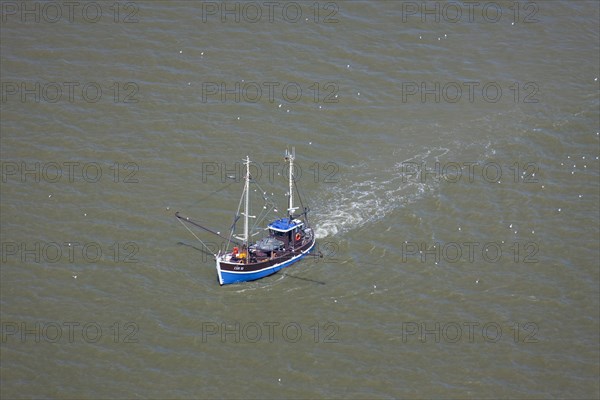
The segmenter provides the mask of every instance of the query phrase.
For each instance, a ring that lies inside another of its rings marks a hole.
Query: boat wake
[[[320,239],[353,230],[382,219],[395,210],[418,200],[434,190],[440,184],[434,179],[418,179],[420,165],[425,165],[429,168],[449,153],[449,149],[439,147],[426,150],[407,159],[386,164],[382,164],[382,160],[372,161],[365,161],[350,167],[348,172],[341,177],[339,182],[326,186],[314,204],[319,204],[314,209],[315,229],[316,237]]]

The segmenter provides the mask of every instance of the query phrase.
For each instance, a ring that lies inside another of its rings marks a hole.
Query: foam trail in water
[[[315,207],[316,223],[315,233],[317,238],[323,238],[352,230],[381,219],[396,209],[417,200],[435,188],[438,183],[434,180],[424,180],[418,178],[418,173],[415,169],[422,163],[430,166],[450,151],[445,148],[434,148],[413,156],[386,169],[364,162],[351,168],[351,172],[333,186],[326,186],[323,195],[318,200],[319,207]],[[409,162],[411,168],[406,168]]]

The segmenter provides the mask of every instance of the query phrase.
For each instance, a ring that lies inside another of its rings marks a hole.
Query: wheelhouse
[[[301,242],[305,231],[303,230],[304,224],[300,219],[282,218],[272,222],[268,226],[269,236],[283,242],[286,247],[292,247]]]

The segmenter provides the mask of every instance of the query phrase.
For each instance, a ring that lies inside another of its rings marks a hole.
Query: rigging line
[[[263,206],[263,209],[257,218],[256,222],[253,227],[260,226],[263,221],[269,216],[274,209],[276,209],[276,205],[274,203],[268,202]]]
[[[176,243],[179,245],[186,246],[194,249],[195,250],[199,251],[205,254],[211,255],[213,254],[201,248],[199,248],[194,245],[188,244],[180,241],[180,242]]]
[[[230,229],[230,232],[226,248],[226,252],[228,250],[230,245],[232,241],[232,239],[235,229],[236,224],[240,216],[240,211],[242,203],[242,201],[244,197],[245,189],[239,201],[239,202],[237,211]]]
[[[257,230],[257,225],[258,227],[259,223],[263,218],[263,212],[262,212],[257,216],[256,217],[254,222],[249,228],[249,230],[253,232]]]
[[[176,212],[175,215],[180,221],[186,222],[202,229],[210,233],[220,237],[224,239],[228,238],[220,234],[220,232],[216,232],[210,229],[205,227],[194,221],[186,217],[182,217],[179,213],[180,212]]]
[[[228,229],[234,229],[236,224],[240,217],[240,215],[235,215],[234,218],[234,220],[230,228]]]
[[[255,223],[253,224],[252,229],[253,230],[262,223],[262,222],[269,214],[273,209],[277,207],[275,202],[271,198],[266,195],[266,191],[256,182],[254,183],[262,193],[263,200],[265,200],[265,205],[263,209],[258,216]]]
[[[263,208],[259,214],[256,218],[255,222],[252,226],[252,229],[254,229],[261,224],[264,219],[268,216],[273,207],[271,204],[266,203],[263,207]]]
[[[270,209],[267,209],[263,216],[262,216],[258,219],[257,220],[253,227],[253,229],[260,224],[261,224],[264,219],[268,216],[270,211],[274,208],[272,206],[271,204]]]
[[[263,194],[262,196],[265,201],[270,203],[271,204],[276,207],[276,201],[274,201],[271,197],[266,195],[267,192],[256,182],[255,183],[255,184]]]
[[[184,224],[182,220],[178,218],[178,221],[195,237],[210,253],[211,254],[216,258],[217,256],[216,254],[212,253],[211,249],[200,239],[198,237],[189,227]]]
[[[300,192],[297,186],[295,177],[293,177],[293,180],[294,186],[296,189],[298,196],[299,199],[302,207],[304,210],[304,206],[301,198]]]
[[[271,197],[266,195],[267,191],[262,188],[263,187],[259,185],[258,182],[253,183],[258,187],[263,194],[263,196],[262,196],[265,201],[269,201],[273,204],[275,204],[275,201],[271,200]]]
[[[293,182],[297,192],[300,203],[302,207],[303,213],[305,217],[306,223],[307,221],[307,226],[309,226],[308,219],[307,211],[303,204],[299,189],[298,188],[296,182],[295,177],[293,177]]]
[[[223,187],[212,192],[197,201],[198,203],[207,199],[211,196],[223,190],[224,190],[236,182],[234,179],[233,181],[229,183]]]

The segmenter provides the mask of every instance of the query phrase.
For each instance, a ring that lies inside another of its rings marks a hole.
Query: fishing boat
[[[248,155],[244,161],[245,169],[244,188],[236,214],[228,237],[223,236],[219,233],[206,228],[176,213],[176,217],[181,221],[190,223],[207,231],[227,239],[225,248],[220,250],[215,255],[217,273],[220,285],[251,281],[271,275],[298,261],[310,253],[315,247],[315,234],[308,221],[309,207],[304,207],[298,192],[298,197],[302,206],[302,212],[298,213],[299,207],[294,207],[294,188],[296,184],[294,177],[295,148],[290,153],[286,148],[285,159],[289,164],[288,194],[288,204],[286,216],[274,219],[264,227],[256,226],[268,216],[269,211],[277,211],[275,204],[266,197],[266,192],[260,190],[266,203],[259,216],[251,215],[250,204],[251,184],[259,184],[253,180],[249,170],[251,162]],[[236,223],[243,216],[243,232],[236,234]],[[262,237],[254,242],[252,237],[262,233]],[[257,221],[252,227],[249,223],[250,219]],[[241,207],[244,203],[243,212]]]

